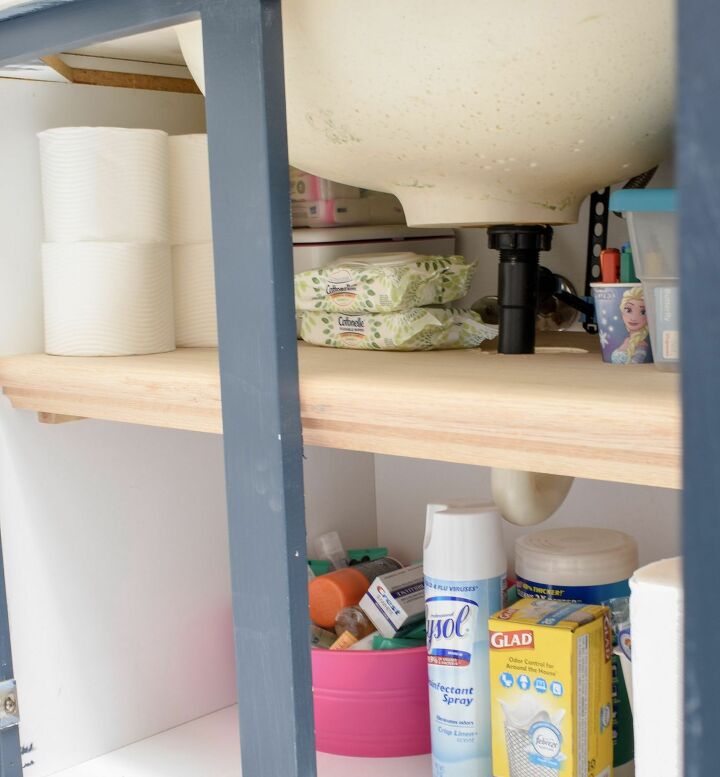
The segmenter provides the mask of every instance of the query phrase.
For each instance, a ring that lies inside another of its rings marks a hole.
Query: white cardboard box
[[[421,562],[399,570],[377,577],[372,583],[360,602],[360,607],[383,636],[389,638],[395,637],[400,629],[423,619],[425,608],[423,567]]]

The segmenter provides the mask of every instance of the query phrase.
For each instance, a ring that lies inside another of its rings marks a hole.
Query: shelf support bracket
[[[56,425],[81,420],[85,420],[85,418],[81,416],[63,414],[43,411],[38,411],[38,421],[43,424]]]

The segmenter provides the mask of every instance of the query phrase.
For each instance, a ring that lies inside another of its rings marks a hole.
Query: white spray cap
[[[469,498],[452,498],[454,499],[434,502],[429,503],[426,508],[426,514],[425,533],[423,543],[423,549],[428,545],[433,517],[436,512],[453,508],[468,508],[466,509],[476,508],[482,511],[489,505],[479,502],[475,499]]]
[[[426,508],[426,513],[425,532],[423,542],[423,547],[424,551],[428,546],[430,539],[433,518],[436,512],[447,509],[450,505],[446,502],[435,502],[433,503],[429,503]]]
[[[482,580],[506,574],[507,564],[504,548],[501,517],[496,506],[485,504],[470,504],[460,507],[433,504],[428,506],[423,560],[425,574],[433,578],[460,580]]]

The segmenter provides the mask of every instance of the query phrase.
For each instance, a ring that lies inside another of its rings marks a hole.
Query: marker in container
[[[617,283],[620,281],[621,261],[620,251],[615,248],[601,250],[600,258],[601,276],[602,283]]]
[[[620,282],[625,283],[638,283],[640,279],[636,276],[634,265],[631,247],[630,243],[624,243],[621,248],[621,259]]]

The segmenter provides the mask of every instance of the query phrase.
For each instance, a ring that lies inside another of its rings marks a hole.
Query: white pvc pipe
[[[493,500],[506,520],[516,525],[525,526],[535,525],[547,519],[562,505],[573,483],[574,477],[503,469],[491,468],[491,483]]]

